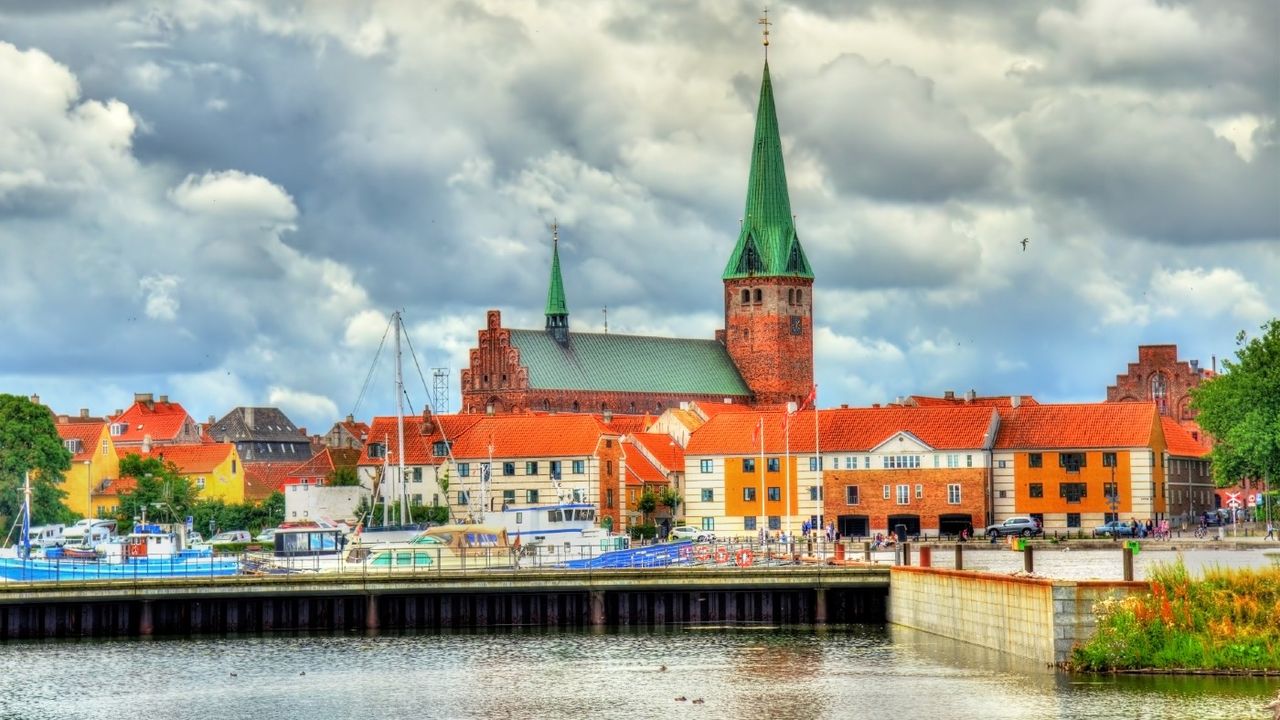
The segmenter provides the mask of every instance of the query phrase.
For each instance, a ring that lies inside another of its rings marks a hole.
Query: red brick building
[[[813,387],[813,273],[797,234],[789,200],[779,130],[767,62],[760,93],[745,210],[740,232],[722,276],[725,325],[711,340],[571,332],[558,251],[558,229],[554,237],[545,327],[541,330],[503,328],[500,312],[491,309],[461,376],[462,413],[561,412],[661,413],[686,401],[776,404],[806,399]]]
[[[1185,425],[1196,416],[1190,405],[1190,391],[1203,380],[1212,376],[1212,372],[1200,367],[1197,360],[1179,361],[1176,345],[1143,345],[1138,347],[1138,362],[1129,364],[1126,374],[1117,376],[1115,384],[1107,388],[1107,402],[1154,402],[1160,414],[1174,419]]]

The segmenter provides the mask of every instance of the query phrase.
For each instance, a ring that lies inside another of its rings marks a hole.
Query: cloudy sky
[[[720,272],[738,234],[762,60],[755,2],[306,2],[191,0],[158,3],[9,0],[0,17],[0,391],[39,395],[60,412],[125,408],[136,391],[168,393],[201,419],[243,404],[278,404],[299,423],[323,430],[338,414],[387,412],[393,401],[385,362],[355,408],[391,310],[403,308],[421,367],[452,367],[451,395],[487,308],[500,308],[509,327],[541,327],[552,218],[560,221],[566,289],[575,329],[599,329],[607,306],[610,331],[710,338],[722,318]],[[946,390],[1033,394],[1045,401],[1097,400],[1143,343],[1176,343],[1186,359],[1230,356],[1236,334],[1280,313],[1280,49],[1280,6],[1271,0],[881,1],[806,0],[775,6],[770,59],[798,228],[815,271],[816,358],[821,405],[874,402]],[[411,362],[407,389],[416,408],[427,395]]]

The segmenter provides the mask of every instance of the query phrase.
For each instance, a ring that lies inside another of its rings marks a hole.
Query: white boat
[[[447,525],[428,528],[408,541],[377,544],[347,544],[340,531],[315,524],[278,529],[276,535],[276,549],[271,553],[254,553],[247,556],[245,570],[252,573],[331,572],[373,573],[380,572],[424,572],[438,570],[509,568],[515,563],[505,528],[480,525]]]

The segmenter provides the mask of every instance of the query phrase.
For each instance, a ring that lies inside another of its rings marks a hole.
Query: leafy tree
[[[1223,360],[1224,372],[1192,390],[1193,406],[1199,412],[1197,420],[1201,427],[1217,440],[1211,456],[1215,481],[1220,486],[1230,486],[1245,478],[1265,478],[1272,481],[1280,477],[1280,319],[1273,319],[1261,326],[1263,334],[1250,340],[1242,330],[1237,337],[1237,361]]]
[[[356,486],[360,485],[358,474],[356,468],[347,466],[345,467],[337,467],[329,475],[326,480],[328,485],[337,487],[350,486]]]
[[[644,524],[648,524],[649,515],[655,510],[658,504],[658,497],[649,489],[645,489],[637,500],[637,509],[643,514]]]
[[[666,487],[657,495],[658,504],[667,508],[673,519],[676,517],[678,507],[682,504],[683,500],[679,492],[671,487]]]
[[[122,526],[127,526],[135,518],[142,518],[144,508],[149,519],[165,522],[179,522],[190,514],[196,500],[196,491],[189,481],[180,475],[178,468],[172,461],[164,461],[156,457],[142,457],[137,454],[129,454],[120,460],[119,469],[120,476],[136,478],[136,489],[121,494],[118,518]]]
[[[24,474],[30,472],[32,492],[32,525],[72,521],[74,516],[62,502],[65,493],[57,487],[63,482],[65,472],[70,468],[71,454],[64,446],[48,410],[22,396],[0,394],[0,519],[3,523],[2,537],[17,516],[23,503]]]

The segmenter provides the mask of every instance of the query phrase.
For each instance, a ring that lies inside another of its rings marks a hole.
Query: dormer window
[[[434,457],[446,457],[449,453],[451,444],[450,442],[441,440],[442,441],[435,441],[432,446],[432,452]]]
[[[77,438],[70,439],[63,440],[64,447],[73,454],[77,454],[81,452],[82,448],[81,440]]]
[[[376,459],[385,458],[387,455],[387,446],[383,443],[371,443],[368,447],[368,454],[371,459]]]
[[[123,423],[111,423],[109,433],[113,436],[121,436],[126,432],[127,424]]]

